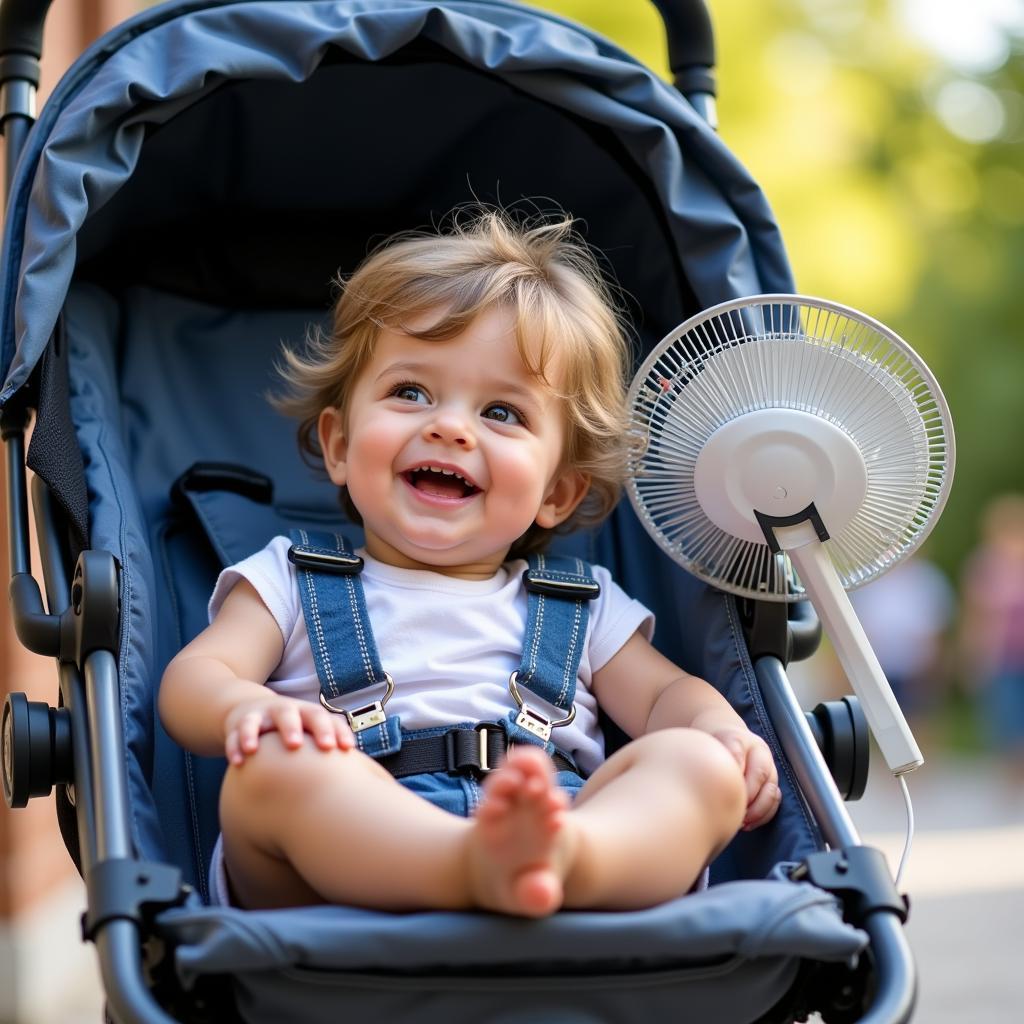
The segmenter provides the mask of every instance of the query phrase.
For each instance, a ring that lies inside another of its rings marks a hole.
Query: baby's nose
[[[443,414],[436,417],[426,430],[430,440],[453,444],[469,449],[475,446],[475,440],[473,434],[466,421],[463,417],[451,414]]]
[[[454,443],[465,447],[469,442],[468,438],[457,436],[455,436],[449,439]],[[432,432],[431,437],[436,440],[450,440],[441,433],[434,431],[436,432]]]

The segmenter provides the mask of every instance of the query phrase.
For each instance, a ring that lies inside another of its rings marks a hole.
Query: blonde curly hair
[[[335,406],[344,415],[354,384],[372,356],[381,329],[396,329],[423,340],[443,340],[460,334],[484,311],[500,304],[515,311],[517,346],[527,368],[563,401],[568,425],[564,462],[590,478],[588,496],[560,530],[599,522],[612,510],[620,495],[626,467],[626,378],[630,363],[630,348],[620,311],[592,253],[574,231],[571,218],[519,224],[500,211],[480,210],[454,217],[446,231],[404,233],[382,243],[347,280],[337,279],[340,295],[334,306],[329,329],[311,328],[302,351],[284,346],[278,368],[285,389],[271,399],[277,409],[299,420],[299,448],[315,463],[321,459],[316,427],[322,409]],[[510,549],[511,558],[544,548],[552,531],[533,525]],[[422,314],[438,308],[444,313],[426,329],[414,330],[406,326]],[[558,386],[546,375],[554,352],[558,352]],[[342,504],[354,522],[362,520],[343,489]]]

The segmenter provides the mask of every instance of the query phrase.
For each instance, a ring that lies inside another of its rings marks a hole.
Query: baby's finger
[[[303,708],[301,714],[305,730],[311,734],[318,748],[325,750],[334,749],[337,745],[335,728],[331,718],[336,717],[332,713],[317,705],[310,704],[309,707]]]
[[[344,716],[331,715],[335,732],[338,748],[342,750],[350,750],[356,748],[356,742],[354,734],[347,720]]]
[[[762,792],[766,784],[777,782],[777,773],[774,762],[769,751],[766,746],[760,743],[755,743],[749,752],[745,777],[747,792],[748,804],[752,803],[757,796]]]
[[[233,765],[240,765],[244,760],[244,755],[240,748],[238,730],[232,730],[227,736],[225,742],[225,755],[229,763]]]
[[[747,748],[742,739],[734,732],[731,734],[719,737],[721,741],[733,756],[742,771],[746,772],[748,753]]]
[[[302,745],[303,729],[303,719],[298,707],[292,704],[283,703],[273,706],[270,713],[274,726],[280,735],[285,746],[291,749],[296,749]]]
[[[769,782],[762,788],[748,808],[742,825],[743,829],[748,831],[763,825],[775,815],[781,800],[781,792],[776,784]]]
[[[765,787],[770,781],[768,769],[763,765],[752,760],[748,762],[747,769],[744,779],[748,809],[754,803]]]
[[[244,715],[238,725],[238,744],[243,756],[253,753],[258,749],[259,739],[264,715],[257,711],[253,711]]]

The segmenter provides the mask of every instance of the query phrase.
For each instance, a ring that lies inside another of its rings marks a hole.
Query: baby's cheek
[[[527,467],[519,471],[511,467],[504,473],[500,486],[493,488],[488,496],[491,503],[490,512],[493,517],[507,524],[507,528],[513,531],[519,530],[516,536],[528,529],[534,522],[544,496],[543,481]]]
[[[348,452],[348,474],[350,487],[378,486],[383,482],[390,481],[396,470],[395,461],[399,453],[394,440],[385,428],[371,429],[360,432],[359,436],[351,441]]]
[[[381,473],[373,474],[366,471],[355,469],[347,475],[346,487],[349,498],[365,522],[369,524],[387,516],[391,508],[393,499],[388,489],[389,481],[380,480]]]

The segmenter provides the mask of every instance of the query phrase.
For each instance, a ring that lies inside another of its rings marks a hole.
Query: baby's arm
[[[744,774],[748,801],[743,828],[752,829],[770,820],[776,812],[780,798],[776,767],[767,745],[747,728],[744,722],[717,690],[704,680],[688,674],[659,652],[637,631],[610,660],[594,674],[592,686],[599,704],[628,735],[635,737],[668,727],[686,727],[698,729],[714,736],[732,753]]]
[[[208,756],[225,755],[232,764],[238,764],[257,750],[261,733],[279,731],[286,747],[296,749],[302,745],[304,731],[311,734],[320,749],[350,749],[355,744],[346,720],[311,702],[279,696],[263,686],[281,659],[285,647],[279,626],[253,586],[242,579],[229,592],[211,625],[179,652],[166,668],[160,687],[157,707],[166,730],[178,743],[197,754]]]

